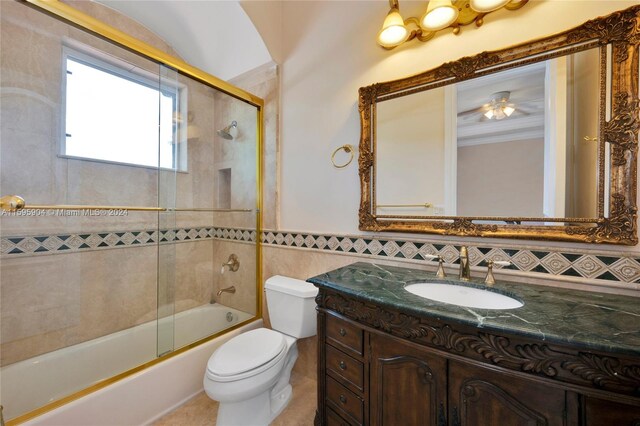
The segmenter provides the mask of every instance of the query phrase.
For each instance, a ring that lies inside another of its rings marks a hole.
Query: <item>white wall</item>
[[[172,46],[185,61],[225,81],[271,61],[271,57],[262,39],[238,1],[209,1],[157,0],[95,0],[120,12],[136,20],[158,35]]]
[[[282,42],[282,32],[283,28],[282,15],[282,6],[283,2],[279,0],[243,0],[239,2],[241,7],[250,18],[252,22],[265,44],[273,61],[278,64],[282,63],[284,58]]]
[[[466,26],[458,37],[446,29],[426,44],[414,41],[388,52],[376,45],[375,37],[388,9],[387,1],[324,1],[284,2],[282,6],[283,21],[282,50],[285,58],[282,65],[281,96],[281,128],[280,229],[353,234],[357,232],[360,191],[356,163],[344,169],[333,169],[329,157],[335,148],[346,143],[358,145],[360,130],[357,106],[358,88],[377,82],[399,78],[432,68],[446,62],[487,50],[498,49],[574,27],[589,19],[634,5],[635,1],[548,1],[532,1],[519,11],[499,11],[486,17],[483,27]],[[404,17],[418,15],[425,4],[402,2],[401,7]]]

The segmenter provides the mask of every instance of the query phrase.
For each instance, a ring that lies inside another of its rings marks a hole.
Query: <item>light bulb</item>
[[[511,0],[470,0],[470,7],[477,12],[486,13],[496,10],[506,5]]]
[[[455,22],[458,16],[458,9],[453,6],[450,0],[431,0],[428,5],[427,11],[426,12],[421,19],[420,26],[424,29],[430,31],[437,31],[447,27]]]
[[[399,12],[396,8],[392,8],[385,19],[382,28],[378,34],[378,43],[385,48],[391,48],[397,46],[405,41],[408,37],[409,33]]]
[[[510,116],[515,110],[516,109],[511,106],[505,106],[503,109],[503,110],[506,115],[506,116]]]

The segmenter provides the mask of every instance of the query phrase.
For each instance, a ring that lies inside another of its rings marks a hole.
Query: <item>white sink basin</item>
[[[424,298],[436,301],[465,307],[491,309],[501,310],[518,308],[524,305],[522,302],[508,296],[498,293],[477,288],[462,286],[449,283],[434,282],[428,283],[416,283],[405,286],[405,289],[411,293]]]

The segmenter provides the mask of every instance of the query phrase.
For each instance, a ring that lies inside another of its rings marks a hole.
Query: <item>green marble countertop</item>
[[[390,307],[406,313],[445,321],[449,320],[478,327],[489,331],[506,332],[550,342],[569,344],[594,350],[640,356],[640,298],[516,283],[498,282],[491,290],[511,296],[524,303],[523,307],[507,310],[494,310],[463,307],[430,300],[412,294],[403,289],[405,285],[417,282],[441,281],[432,273],[420,270],[359,262],[307,279],[317,287],[335,290],[358,299],[382,306]],[[461,284],[480,288],[486,288],[479,280]],[[460,284],[456,279],[449,279],[452,283]]]

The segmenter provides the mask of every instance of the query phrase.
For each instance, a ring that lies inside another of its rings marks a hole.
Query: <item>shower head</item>
[[[235,138],[234,137],[231,133],[231,129],[237,128],[237,123],[235,120],[231,122],[231,124],[222,129],[217,131],[217,134],[223,138],[228,140],[232,140]]]

